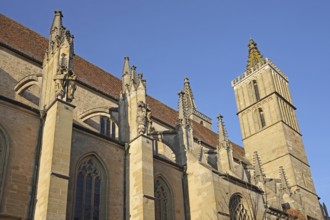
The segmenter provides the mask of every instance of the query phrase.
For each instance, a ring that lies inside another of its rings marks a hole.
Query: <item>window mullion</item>
[[[84,216],[85,204],[86,188],[86,176],[87,176],[85,172],[83,183],[83,190],[82,205],[82,213],[81,217],[82,215],[82,220],[84,220]]]
[[[92,176],[92,183],[91,198],[91,220],[93,220],[94,210],[94,200],[95,184],[95,176]]]

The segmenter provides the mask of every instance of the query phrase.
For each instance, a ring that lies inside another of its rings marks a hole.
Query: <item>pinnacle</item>
[[[56,27],[59,31],[60,28],[62,28],[62,18],[63,16],[61,11],[55,11],[54,14],[55,14],[52,25],[50,31],[51,33]]]
[[[123,68],[122,75],[127,74],[131,73],[130,72],[129,57],[124,57],[124,64]]]

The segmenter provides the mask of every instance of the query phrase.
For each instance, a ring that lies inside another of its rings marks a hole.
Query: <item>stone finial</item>
[[[122,75],[129,74],[130,72],[129,57],[124,57],[124,64],[123,68]]]
[[[326,204],[323,202],[322,207],[324,214],[324,216],[329,218],[329,215]]]
[[[54,11],[55,16],[54,17],[52,25],[50,30],[50,34],[53,34],[51,33],[57,29],[58,30],[60,30],[62,27],[62,20],[63,16],[61,11]]]
[[[254,152],[253,158],[254,162],[254,177],[257,183],[258,182],[264,183],[265,181],[265,176],[262,169],[261,164],[261,162],[257,152]]]
[[[136,71],[137,67],[133,65],[131,68],[131,79],[135,84],[137,76],[135,75],[137,75]]]
[[[190,86],[189,78],[187,77],[185,77],[184,82],[184,90],[183,90],[185,94],[184,97],[184,101],[187,111],[188,109],[191,113],[192,112],[197,109],[196,108],[196,107],[193,95],[192,90]]]
[[[265,60],[261,54],[257,47],[257,45],[252,38],[251,38],[248,45],[249,48],[248,55],[247,67],[246,68],[247,72],[250,72],[252,68],[256,67],[257,66],[265,63]]]
[[[179,104],[178,109],[179,109],[178,113],[179,111],[179,115],[178,117],[179,121],[181,124],[185,124],[186,120],[186,116],[184,106],[183,100],[184,98],[184,93],[182,90],[178,93],[179,97]]]

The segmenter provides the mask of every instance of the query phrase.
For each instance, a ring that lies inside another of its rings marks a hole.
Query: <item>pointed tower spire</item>
[[[192,110],[190,111],[196,110],[196,107],[193,95],[192,90],[190,86],[189,78],[187,76],[184,80],[184,85],[185,101],[184,99],[187,109]]]
[[[251,68],[253,68],[257,66],[265,63],[265,60],[261,54],[257,47],[257,45],[251,37],[248,45],[249,49],[248,56],[247,66],[246,68],[247,72],[251,72]]]
[[[254,177],[257,183],[259,182],[264,183],[265,181],[265,176],[262,169],[261,164],[261,162],[257,152],[254,152],[254,157],[253,155],[254,163]]]

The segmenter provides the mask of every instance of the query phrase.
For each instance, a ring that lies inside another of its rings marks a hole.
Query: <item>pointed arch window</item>
[[[7,161],[8,161],[8,151],[9,151],[7,135],[6,137],[5,132],[0,125],[0,202],[1,204],[2,197],[5,178]]]
[[[230,216],[230,220],[252,220],[249,215],[248,212],[248,211],[241,196],[239,195],[235,195],[231,198],[229,206]]]
[[[105,219],[104,214],[105,216],[105,197],[105,188],[106,182],[105,173],[103,168],[98,160],[93,156],[89,156],[80,163],[77,173],[76,181],[74,215],[74,220],[94,220]]]
[[[173,218],[173,199],[171,191],[167,183],[161,177],[157,177],[155,181],[155,211],[156,219],[159,220],[172,220]]]
[[[264,113],[262,109],[263,108],[259,108],[258,110],[260,121],[261,128],[264,128],[266,125]]]

